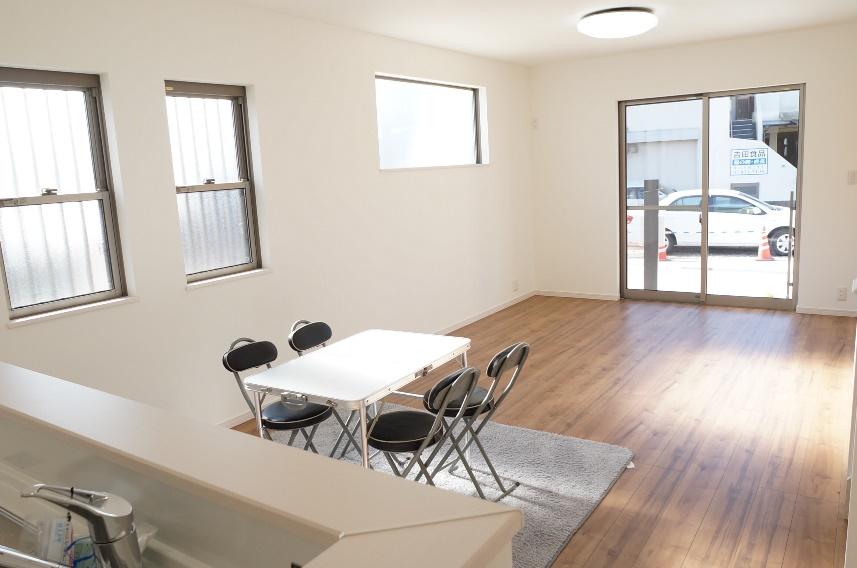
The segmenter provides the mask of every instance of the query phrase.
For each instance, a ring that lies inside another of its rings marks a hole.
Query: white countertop
[[[410,567],[436,566],[436,538],[449,542],[452,558],[444,559],[443,566],[487,566],[497,552],[497,543],[508,543],[521,526],[522,516],[519,510],[418,484],[216,426],[205,424],[150,406],[0,362],[0,412],[47,427],[92,446],[136,469],[186,482],[240,507],[248,507],[278,516],[293,533],[331,545],[307,567],[341,566],[342,553],[347,555],[351,566],[401,566],[403,556],[377,553],[381,541],[406,547]],[[464,541],[454,537],[472,524]],[[376,544],[364,546],[368,538]]]

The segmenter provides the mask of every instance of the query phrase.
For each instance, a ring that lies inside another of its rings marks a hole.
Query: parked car
[[[768,239],[772,254],[779,256],[789,255],[792,245],[792,236],[790,229],[790,209],[769,204],[738,190],[709,190],[709,228],[708,245],[714,247],[758,247],[763,229]],[[701,246],[701,190],[685,190],[669,194],[660,201],[661,207],[686,207],[694,209],[682,210],[662,209],[668,252],[678,246]]]
[[[641,185],[629,185],[626,190],[627,206],[640,206],[645,204],[645,188]],[[664,187],[659,187],[657,190],[657,196],[659,201],[663,199],[671,193],[676,191],[675,189]]]

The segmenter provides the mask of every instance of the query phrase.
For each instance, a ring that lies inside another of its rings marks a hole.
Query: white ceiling
[[[621,51],[809,26],[857,17],[857,0],[644,0],[625,3],[606,0],[240,0],[291,14],[406,40],[509,61],[535,63],[552,59]],[[615,40],[599,40],[583,36],[574,29],[579,17],[592,11],[624,5],[653,8],[661,20],[659,26],[642,37]]]

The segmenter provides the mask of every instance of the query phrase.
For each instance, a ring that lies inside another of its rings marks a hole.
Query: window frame
[[[199,83],[167,80],[165,84],[165,96],[212,99],[225,99],[233,101],[233,122],[236,144],[239,181],[231,182],[176,186],[176,194],[240,189],[244,190],[244,205],[247,221],[250,256],[250,262],[189,274],[185,272],[186,277],[189,284],[254,270],[262,269],[256,202],[255,186],[253,182],[252,161],[249,141],[248,116],[245,87],[241,86]]]
[[[464,90],[472,92],[474,107],[474,128],[475,162],[465,164],[447,164],[424,166],[401,166],[384,168],[381,163],[380,131],[378,121],[376,116],[376,130],[378,139],[379,159],[379,165],[382,171],[410,170],[415,169],[476,166],[485,165],[483,148],[482,113],[482,99],[481,94],[482,88],[471,86],[438,81],[393,75],[382,73],[375,73],[373,77],[373,84],[379,80],[386,80]],[[375,93],[377,109],[377,89]]]
[[[15,207],[73,202],[100,201],[113,287],[109,290],[80,295],[13,308],[5,264],[5,252],[0,241],[0,278],[2,278],[9,318],[13,320],[124,297],[127,293],[112,177],[107,149],[105,118],[99,76],[92,74],[0,67],[0,86],[78,91],[83,93],[86,106],[86,117],[89,134],[94,178],[97,191],[77,194],[63,194],[58,191],[56,195],[48,195],[8,198],[0,198],[0,207]]]

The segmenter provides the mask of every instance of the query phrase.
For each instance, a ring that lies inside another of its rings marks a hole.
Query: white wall
[[[10,329],[0,309],[0,359],[165,407],[187,411],[208,422],[224,420],[245,411],[242,401],[218,360],[230,340],[241,335],[272,339],[284,348],[288,325],[297,318],[327,319],[340,337],[371,326],[436,332],[535,289],[603,296],[618,295],[618,100],[788,83],[807,82],[800,306],[806,309],[857,309],[857,300],[835,302],[835,290],[857,274],[856,188],[845,184],[845,170],[857,167],[857,69],[852,62],[857,45],[857,23],[839,26],[542,65],[532,69],[370,35],[233,4],[196,0],[82,0],[71,5],[57,0],[0,1],[5,32],[0,36],[0,65],[101,73],[108,118],[108,133],[129,289],[136,302]],[[248,85],[265,274],[187,291],[183,271],[164,102],[163,79]],[[477,85],[487,88],[490,166],[379,172],[372,77],[376,71]],[[762,51],[774,54],[763,66],[741,62]]]
[[[857,272],[857,186],[846,186],[846,171],[857,167],[857,68],[857,22],[812,29],[540,65],[532,70],[532,105],[538,128],[533,134],[533,151],[538,289],[583,294],[616,296],[619,292],[618,164],[619,160],[618,102],[623,100],[806,82],[806,107],[803,119],[804,151],[802,234],[798,309],[845,310],[857,311],[857,299],[852,295],[847,303],[836,301],[836,288],[848,285]],[[759,52],[771,55],[759,60]]]
[[[273,339],[287,357],[286,333],[293,319],[325,319],[340,337],[372,326],[436,332],[534,289],[530,201],[528,72],[525,68],[319,24],[256,9],[207,1],[51,0],[0,0],[4,33],[0,35],[0,65],[101,73],[108,119],[108,132],[129,288],[138,302],[8,329],[5,309],[0,311],[0,359],[164,407],[183,410],[209,422],[225,420],[247,410],[219,359],[230,341],[239,336]],[[163,90],[165,79],[248,85],[264,264],[270,273],[188,291],[185,286]],[[379,172],[373,78],[376,70],[486,87],[491,164],[486,166]]]

